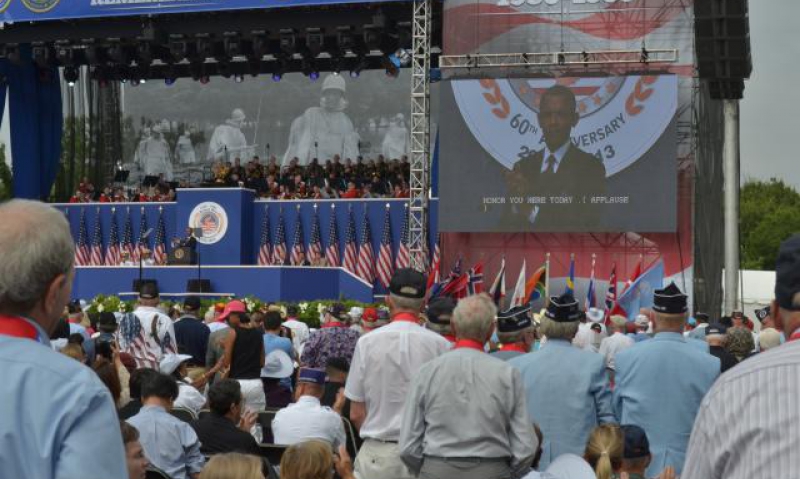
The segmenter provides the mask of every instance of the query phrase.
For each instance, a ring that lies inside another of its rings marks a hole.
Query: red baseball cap
[[[219,322],[220,321],[226,320],[231,313],[246,313],[247,309],[244,303],[238,300],[233,300],[226,304],[223,312],[218,318]]]

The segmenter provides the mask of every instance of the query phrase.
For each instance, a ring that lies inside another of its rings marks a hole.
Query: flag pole
[[[546,253],[545,269],[546,267],[545,275],[546,273],[545,282],[545,307],[549,306],[550,298],[549,290],[550,286],[550,252]]]

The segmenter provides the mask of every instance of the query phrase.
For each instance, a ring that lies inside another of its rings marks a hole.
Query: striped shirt
[[[800,427],[800,408],[797,401],[800,396],[800,340],[781,346],[746,360],[722,375],[702,401],[690,439],[688,455],[682,477],[688,479],[739,479],[797,477],[800,467]]]

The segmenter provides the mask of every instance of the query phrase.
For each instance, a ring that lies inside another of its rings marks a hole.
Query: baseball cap
[[[184,362],[192,359],[193,356],[182,354],[167,353],[161,360],[159,364],[159,369],[162,373],[170,375]]]
[[[450,324],[453,312],[456,305],[455,301],[451,298],[447,297],[438,297],[431,300],[426,310],[426,314],[429,321],[438,324]]]
[[[758,309],[755,310],[755,315],[759,322],[763,323],[763,322],[766,318],[770,316],[770,306],[766,306],[766,307]]]
[[[622,425],[621,427],[624,437],[624,447],[623,458],[628,459],[637,459],[650,455],[649,442],[645,431],[640,426],[634,425]]]
[[[238,300],[233,300],[226,304],[222,313],[218,318],[219,321],[226,320],[231,313],[244,313],[247,311],[246,307],[244,303]]]
[[[377,318],[377,312],[376,308],[370,307],[364,309],[363,313],[361,318],[363,322],[373,322],[378,319]]]
[[[185,308],[188,308],[192,310],[196,310],[200,309],[201,305],[200,299],[198,297],[194,296],[189,296],[185,298],[184,303],[183,303]]]
[[[335,318],[343,320],[349,320],[350,317],[345,307],[342,303],[332,303],[327,309],[327,313]]]
[[[322,370],[309,368],[302,368],[299,373],[298,382],[303,382],[315,384],[322,386],[325,386],[326,372]]]
[[[390,293],[397,296],[415,299],[420,299],[425,297],[427,280],[423,274],[411,268],[402,268],[396,270],[390,281],[389,289]]]
[[[139,293],[139,297],[143,299],[157,299],[159,296],[159,291],[157,283],[153,282],[145,282],[140,286]]]

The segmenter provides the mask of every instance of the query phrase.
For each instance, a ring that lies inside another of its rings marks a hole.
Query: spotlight
[[[63,72],[63,76],[69,87],[74,87],[75,83],[79,80],[79,73],[76,67],[72,66],[65,66]]]
[[[337,43],[340,51],[343,57],[346,53],[351,53],[355,47],[355,40],[352,32],[353,28],[350,26],[341,26],[337,28]]]
[[[374,25],[364,25],[363,38],[368,50],[371,51],[375,50],[379,50],[382,42],[382,34],[380,28]]]
[[[324,34],[320,28],[307,28],[306,31],[306,45],[308,52],[312,58],[316,58],[321,52],[323,48],[324,40]]]
[[[411,62],[411,53],[407,50],[403,48],[399,48],[394,54],[389,56],[393,62],[398,68],[403,67],[407,67]]]
[[[226,32],[224,35],[223,45],[225,53],[229,58],[233,58],[242,55],[242,47],[241,42],[238,38],[238,34],[234,32]]]
[[[367,67],[367,61],[365,57],[361,56],[358,60],[354,68],[350,72],[350,76],[353,78],[357,78],[360,74],[361,71]]]
[[[279,41],[280,50],[287,55],[291,57],[295,53],[296,45],[296,41],[295,30],[290,28],[280,30]]]
[[[399,75],[399,64],[394,56],[395,55],[384,55],[382,59],[382,64],[385,69],[386,75],[390,77],[395,78]]]
[[[240,74],[236,74],[235,76],[234,74],[234,81],[237,83],[242,83],[244,80],[244,76]]]
[[[32,59],[40,68],[44,68],[48,66],[50,58],[50,53],[48,47],[42,44],[32,47]]]

